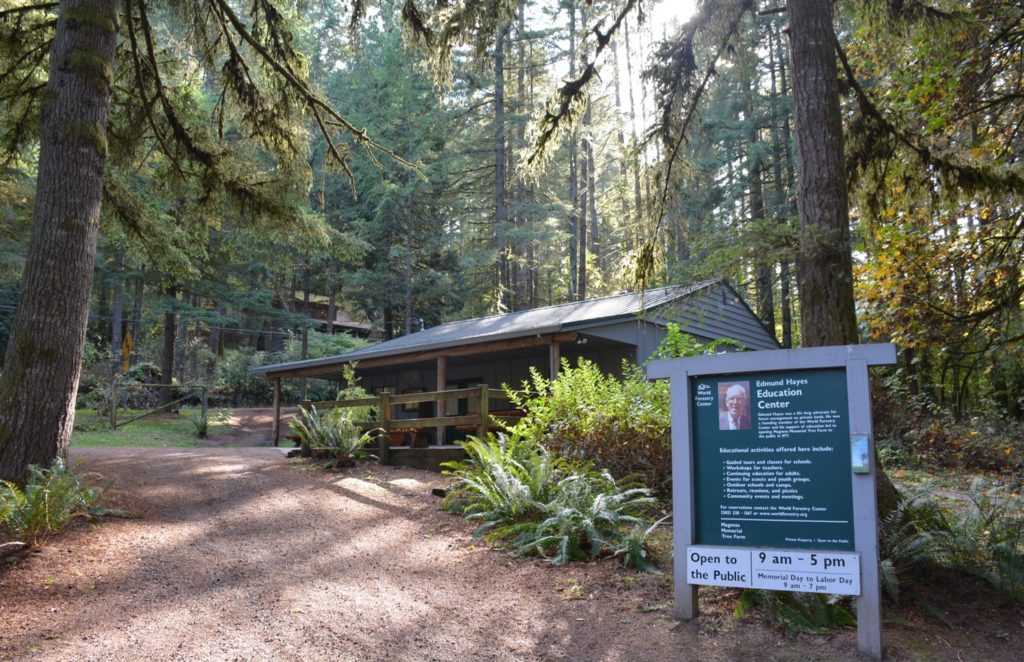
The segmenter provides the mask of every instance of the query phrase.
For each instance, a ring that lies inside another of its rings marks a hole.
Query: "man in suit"
[[[719,415],[720,430],[749,430],[751,426],[751,419],[747,389],[742,385],[737,383],[728,388],[725,395],[726,410]]]

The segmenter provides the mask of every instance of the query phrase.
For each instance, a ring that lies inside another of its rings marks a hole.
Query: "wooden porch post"
[[[391,426],[391,404],[390,400],[391,396],[390,389],[384,389],[379,396],[379,406],[378,421],[379,427],[383,429],[384,433],[379,438],[379,462],[385,465],[390,464],[390,438],[389,434]]]
[[[560,369],[560,344],[558,340],[555,336],[551,336],[549,344],[549,365],[550,379],[552,380],[556,379]]]
[[[447,376],[447,357],[444,355],[439,355],[436,360],[437,370],[436,390],[440,392],[446,390]],[[446,416],[446,402],[445,398],[441,397],[436,402],[436,409],[435,416],[439,418]],[[443,445],[445,442],[445,426],[439,425],[436,429],[435,439],[437,445]]]
[[[478,438],[485,439],[489,430],[490,421],[489,410],[489,387],[486,383],[480,386],[480,404],[479,409],[480,423],[478,429]]]
[[[276,448],[279,444],[280,437],[281,409],[281,379],[276,377],[273,381],[274,407],[273,434],[273,444]]]

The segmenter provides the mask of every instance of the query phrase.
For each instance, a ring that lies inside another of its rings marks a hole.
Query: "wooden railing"
[[[436,429],[439,440],[446,427],[468,428],[478,436],[483,437],[501,421],[511,421],[519,418],[522,413],[512,410],[491,411],[490,404],[491,399],[505,399],[505,391],[489,388],[486,384],[474,387],[452,390],[399,394],[384,392],[375,397],[345,400],[323,401],[306,401],[299,404],[305,408],[313,406],[320,410],[335,408],[355,408],[370,407],[378,413],[374,420],[356,421],[365,429],[381,428],[386,432],[413,430]],[[469,399],[471,413],[460,415],[409,418],[395,417],[393,410],[394,406],[425,403],[434,403],[437,411],[443,412],[448,401]],[[390,436],[381,435],[379,441],[381,460],[385,462],[391,446]]]

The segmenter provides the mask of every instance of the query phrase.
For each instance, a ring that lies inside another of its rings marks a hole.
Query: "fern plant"
[[[3,540],[6,536],[5,530],[8,517],[13,511],[15,506],[14,500],[6,498],[6,490],[0,490],[0,551],[5,549],[21,547],[26,544],[18,540]]]
[[[648,489],[640,487],[621,488],[608,472],[595,472],[587,468],[579,472],[571,474],[559,482],[555,499],[545,506],[548,516],[539,523],[518,528],[515,540],[517,551],[524,554],[535,553],[549,558],[554,563],[559,564],[574,560],[592,560],[604,553],[613,553],[618,549],[625,532],[640,527],[645,527],[650,520],[643,515],[656,504]]]
[[[852,627],[856,625],[856,619],[847,607],[849,599],[843,596],[822,594],[745,589],[733,613],[735,618],[741,618],[755,606],[761,606],[773,621],[791,632],[804,631],[814,633],[822,633],[833,627]]]
[[[900,594],[899,575],[941,568],[979,577],[1012,599],[1024,602],[1024,498],[1004,496],[998,489],[988,489],[982,481],[976,479],[959,507],[951,509],[938,504],[929,488],[905,497],[891,513],[880,522],[882,587],[890,597],[898,601]]]
[[[322,449],[334,454],[342,466],[351,466],[355,460],[376,459],[366,447],[381,434],[386,434],[383,429],[377,428],[363,433],[358,424],[352,420],[350,412],[338,409],[321,415],[313,405],[309,409],[301,408],[299,416],[292,418],[289,422],[289,426],[293,433],[298,436],[303,447],[309,449]]]
[[[559,482],[566,474],[567,463],[551,455],[540,446],[519,435],[502,433],[485,439],[471,437],[462,445],[468,456],[466,461],[443,463],[445,472],[455,477],[455,485],[446,497],[443,507],[460,512],[472,520],[481,522],[476,535],[481,535],[498,528],[497,538],[502,536],[502,527],[522,521],[537,520],[544,514],[546,504],[553,499]]]
[[[672,514],[668,514],[644,528],[640,526],[635,526],[622,537],[613,553],[615,557],[620,557],[624,566],[637,570],[660,574],[660,570],[651,557],[649,542],[650,537],[657,527],[670,518]]]
[[[455,477],[455,483],[443,505],[481,523],[474,534],[492,540],[509,541],[518,554],[538,554],[557,564],[609,555],[620,556],[627,566],[643,569],[654,568],[646,552],[646,541],[652,529],[647,514],[657,502],[645,487],[619,484],[607,471],[594,471],[589,463],[571,461],[555,457],[530,438],[514,432],[484,439],[472,438],[464,446],[469,458],[463,462],[445,463],[446,472]]]
[[[85,476],[68,469],[58,458],[48,470],[32,465],[29,479],[23,489],[8,481],[0,481],[0,514],[4,515],[2,522],[3,535],[10,540],[34,548],[47,536],[58,531],[75,517],[88,517],[95,513],[99,492],[85,484]]]
[[[1005,496],[1001,488],[987,488],[983,480],[975,478],[968,492],[966,506],[961,514],[947,512],[938,518],[934,533],[941,563],[947,567],[980,577],[1009,597],[1018,601],[1024,601],[1024,510],[1024,498]]]

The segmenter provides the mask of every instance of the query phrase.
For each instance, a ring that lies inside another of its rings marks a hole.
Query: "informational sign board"
[[[830,552],[796,551],[785,549],[690,546],[686,551],[689,561],[686,581],[690,584],[805,592],[860,596],[860,554],[847,552]]]
[[[872,436],[868,366],[896,363],[896,350],[888,344],[750,352],[653,361],[647,367],[648,378],[671,380],[675,615],[684,621],[697,615],[697,585],[710,585],[826,593],[857,596],[858,649],[875,659],[882,659],[881,616],[874,448]]]
[[[694,377],[692,390],[695,496],[698,507],[696,515],[696,543],[706,545],[732,545],[789,548],[853,550],[854,544],[850,438],[845,370],[838,369],[735,374],[719,377]]]

